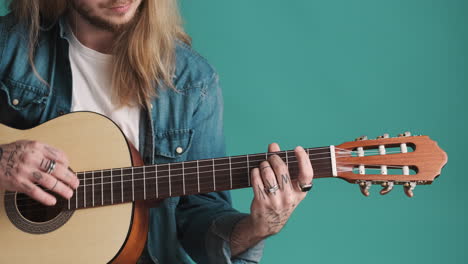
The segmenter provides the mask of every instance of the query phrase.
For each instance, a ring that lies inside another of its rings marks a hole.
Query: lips
[[[123,8],[128,6],[134,1],[114,1],[117,3],[113,3],[110,7],[107,8],[114,9]]]

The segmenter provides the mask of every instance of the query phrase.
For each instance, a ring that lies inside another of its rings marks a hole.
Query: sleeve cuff
[[[246,263],[259,263],[263,253],[264,244],[263,240],[258,243],[241,254],[232,259],[231,260],[230,240],[231,234],[237,222],[249,214],[237,213],[230,213],[221,216],[214,220],[208,231],[205,241],[209,263],[239,264]]]

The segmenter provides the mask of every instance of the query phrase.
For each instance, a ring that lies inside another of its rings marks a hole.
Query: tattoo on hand
[[[281,177],[283,182],[282,187],[283,187],[287,184],[289,184],[290,188],[291,187],[290,183],[291,183],[289,174],[282,174]]]
[[[33,176],[36,181],[39,182],[42,178],[42,174],[39,172],[35,171],[34,173],[33,171]]]
[[[267,222],[268,226],[268,232],[273,233],[277,233],[286,223],[289,217],[290,213],[289,208],[284,209],[278,212],[271,210],[266,213]]]
[[[7,177],[13,176],[12,175],[12,170],[15,166],[17,162],[16,159],[17,155],[18,156],[20,148],[21,150],[21,145],[16,143],[15,148],[10,154],[7,160],[7,162],[6,167],[4,172]]]

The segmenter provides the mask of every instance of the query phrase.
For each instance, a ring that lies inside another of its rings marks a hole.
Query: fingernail
[[[305,149],[301,146],[297,146],[296,149],[297,150],[302,151]]]
[[[73,195],[73,191],[69,190],[67,193],[67,197],[68,199],[72,197]]]
[[[51,206],[55,205],[56,203],[56,199],[55,198],[51,198],[50,201],[49,200]]]
[[[79,184],[80,184],[80,180],[77,178],[75,181],[74,187],[75,189],[78,188]]]

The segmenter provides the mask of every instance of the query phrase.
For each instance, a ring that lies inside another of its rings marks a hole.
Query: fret
[[[155,181],[156,185],[155,187],[156,191],[155,194],[156,192],[156,197],[159,198],[158,189],[158,176],[157,169],[157,165],[154,166],[155,170]]]
[[[156,166],[152,165],[148,166],[145,166],[144,170],[146,175],[145,176],[145,182],[146,190],[145,189],[146,198],[144,199],[152,199],[157,197],[157,191],[156,180],[157,182],[156,175]]]
[[[112,199],[113,195],[112,176],[112,169],[108,170],[105,170],[101,171],[102,175],[102,196],[101,205],[106,205],[113,204],[113,200]]]
[[[198,192],[200,192],[200,184],[199,169],[199,162],[197,159],[196,163],[197,161],[197,180],[198,188]]]
[[[113,199],[114,201],[113,181],[113,169],[111,169],[110,172],[110,181],[111,197],[111,204],[115,203],[114,202]]]
[[[164,198],[170,197],[169,196],[169,187],[170,189],[169,180],[169,165],[167,164],[159,164],[157,165],[158,175],[158,187],[159,197]]]
[[[186,194],[185,185],[185,170],[184,172],[185,168],[185,162],[182,162],[182,169],[183,185],[183,192],[184,196]]]
[[[133,195],[133,201],[143,200],[145,199],[144,186],[144,176],[143,171],[144,173],[144,167],[133,167]]]
[[[91,203],[93,203],[94,191],[93,193],[94,188],[93,181],[93,174],[95,174],[91,171],[92,172],[85,172],[85,179],[84,198],[84,207],[90,207],[95,206]]]
[[[231,189],[234,189],[248,187],[250,184],[249,178],[249,174],[245,172],[245,168],[247,167],[247,157],[245,156],[234,156],[230,158],[230,167],[232,178]]]
[[[134,192],[135,189],[134,184],[134,169],[132,166],[131,171],[131,175],[132,179],[131,177],[132,191],[132,201],[135,201],[135,197]]]
[[[289,162],[288,151],[285,151],[285,155],[286,165],[289,169]]]
[[[100,184],[101,186],[101,205],[104,205],[104,190],[103,175],[103,170],[101,170]]]
[[[250,179],[251,181],[250,170],[251,172],[250,165],[249,156],[247,153],[246,157],[247,161],[246,167],[248,178],[248,186],[252,186],[251,185]]]
[[[184,182],[183,167],[183,163],[171,163],[170,168],[170,175],[171,191],[170,196],[176,196],[183,195],[184,193]]]
[[[121,201],[123,204],[124,200],[124,193],[123,180],[124,182],[123,175],[123,168],[121,168],[121,172],[120,176],[121,180],[120,184],[121,186]]]
[[[92,186],[91,186],[92,188],[92,204],[93,208],[95,206],[94,191],[95,191],[94,184],[94,171],[91,172],[92,182],[91,180],[92,184],[91,182]]]
[[[86,179],[86,173],[83,173],[84,181],[83,179],[84,184],[83,189],[83,198],[84,196],[83,200],[84,202],[83,207],[86,207],[86,184],[87,186]]]
[[[197,168],[197,163],[193,161],[187,161],[189,162],[184,162],[184,166],[185,186],[185,193],[188,194],[194,194],[198,193],[198,189]]]
[[[102,198],[101,198],[103,193],[102,190],[102,171],[93,171],[92,174],[92,182],[93,188],[92,193],[93,191],[92,199],[92,203],[93,207],[97,205],[101,205],[102,203]]]
[[[122,183],[123,187],[122,192],[122,198],[123,196],[122,202],[125,202],[134,201],[134,189],[133,172],[133,168],[123,168],[122,173],[123,171],[122,178]]]
[[[111,173],[112,177],[111,179],[112,183],[112,190],[111,194],[113,195],[111,201],[112,204],[116,203],[123,202],[123,188],[122,183],[123,185],[122,178],[122,169],[111,169]]]
[[[170,197],[172,193],[171,180],[171,169],[170,165],[171,165],[169,162],[168,167],[168,175],[169,191],[169,195]]]
[[[231,161],[231,157],[229,157],[229,168],[230,184],[230,188],[232,189],[233,184],[232,183],[232,170]]]
[[[76,203],[75,208],[78,208],[78,198],[79,188],[81,187],[82,183],[81,179],[80,182],[80,184],[79,185],[75,191],[75,201]],[[77,174],[76,174],[79,179],[80,179],[79,174],[78,172]]]
[[[212,168],[212,161],[210,160],[200,160],[198,163],[198,173],[200,185],[200,192],[210,192],[214,191],[213,185]]]
[[[212,160],[212,168],[213,184],[213,190],[217,191],[216,190],[216,185],[215,174],[214,157]]]
[[[71,200],[73,197],[73,196],[69,199],[68,200],[68,210],[70,210],[71,209],[70,204],[71,204]]]
[[[146,184],[145,175],[146,177],[145,173],[146,174],[145,170],[145,166],[143,166],[143,192],[144,200],[146,200]]]
[[[215,159],[214,164],[215,162],[214,168],[215,166],[216,180],[216,187],[218,191],[224,190],[228,190],[230,188],[229,167],[229,166],[226,161],[229,159],[225,158],[217,158],[219,159]]]

